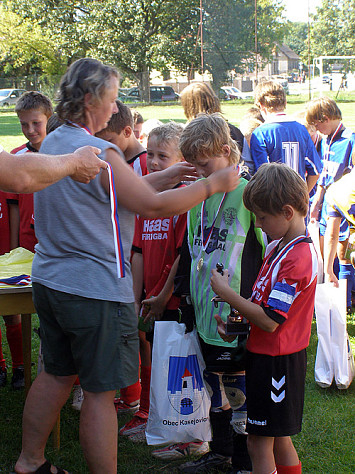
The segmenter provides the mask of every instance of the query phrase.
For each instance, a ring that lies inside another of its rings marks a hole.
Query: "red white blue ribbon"
[[[272,273],[275,267],[285,254],[298,243],[302,241],[306,238],[310,236],[309,235],[308,230],[306,235],[302,235],[297,237],[291,241],[284,247],[281,250],[275,258],[271,264],[264,278],[266,281],[269,274]],[[259,276],[262,275],[264,268],[271,257],[271,255],[268,255],[263,264],[259,272],[259,274],[253,286],[253,290],[251,300],[253,300],[255,296],[255,294],[256,286],[259,280]]]
[[[205,206],[206,200],[202,202],[201,215],[201,229],[202,245],[202,249],[204,252],[208,245],[210,239],[220,210],[224,202],[227,193],[225,192],[222,197],[220,202],[210,229],[205,238],[204,231],[204,220]]]
[[[0,283],[3,284],[21,286],[27,286],[31,284],[31,277],[28,275],[22,274],[24,275],[15,276],[7,278],[1,279],[0,278]]]
[[[111,164],[107,163],[108,167],[107,169],[109,178],[110,190],[111,217],[112,227],[113,229],[114,243],[116,258],[117,272],[118,278],[122,278],[125,276],[124,257],[121,239],[120,232],[119,219],[117,209],[117,197],[115,187],[113,174]]]
[[[113,173],[111,165],[107,163],[108,167],[107,169],[109,178],[110,194],[111,215],[111,219],[113,231],[114,244],[116,259],[117,275],[119,279],[125,277],[124,255],[122,245],[120,232],[119,219],[117,209],[117,197],[115,188],[114,181]],[[68,120],[67,123],[77,128],[81,129],[89,135],[92,135],[92,133],[88,127],[83,124],[79,124]]]

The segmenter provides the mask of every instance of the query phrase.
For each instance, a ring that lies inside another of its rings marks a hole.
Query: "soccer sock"
[[[229,390],[226,394],[233,411],[243,411],[243,412],[247,410],[246,397],[246,388],[245,373],[240,375],[223,375],[222,380],[225,387],[232,388],[232,390]]]
[[[219,455],[231,457],[233,452],[233,429],[230,423],[232,416],[232,409],[225,410],[221,410],[215,411],[210,410],[210,419],[212,431],[212,440],[210,443],[210,450]]]
[[[302,465],[300,461],[298,465],[289,466],[277,465],[276,464],[278,474],[301,474],[302,472]]]
[[[143,412],[149,413],[150,391],[151,368],[151,366],[141,366],[141,386],[140,407],[140,411],[145,411]]]
[[[1,328],[0,330],[0,366],[2,369],[6,369],[6,364],[2,350],[2,337]]]
[[[22,335],[21,323],[16,324],[12,325],[5,323],[6,327],[6,334],[11,354],[12,360],[12,368],[14,369],[19,367],[23,365]]]
[[[80,382],[79,377],[77,377],[74,383],[74,386],[76,386],[80,385]]]
[[[120,389],[120,397],[125,403],[129,405],[132,404],[132,405],[139,402],[141,394],[141,384],[139,380],[136,383],[127,387],[123,388]]]
[[[238,434],[233,431],[233,444],[232,465],[233,469],[237,471],[252,471],[252,465],[250,457],[247,448],[247,435]]]
[[[339,267],[339,279],[346,279],[347,281],[347,307],[351,307],[351,292],[353,288],[354,282],[354,269],[352,265],[350,264],[340,264]]]

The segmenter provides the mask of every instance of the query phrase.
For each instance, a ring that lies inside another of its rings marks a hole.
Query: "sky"
[[[286,18],[291,21],[299,21],[308,22],[308,1],[309,3],[310,13],[315,13],[316,7],[321,5],[322,0],[283,0],[283,2],[286,7]]]

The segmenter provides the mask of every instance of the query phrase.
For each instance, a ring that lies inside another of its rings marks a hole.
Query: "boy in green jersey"
[[[196,461],[183,464],[179,469],[183,472],[199,472],[203,469],[226,467],[232,463],[235,470],[251,469],[250,460],[247,453],[245,432],[246,414],[245,379],[243,353],[247,334],[239,335],[233,343],[224,342],[219,336],[214,314],[218,313],[225,322],[230,312],[230,306],[222,302],[215,308],[212,299],[215,295],[210,286],[211,272],[219,262],[228,270],[232,287],[247,298],[251,296],[251,290],[261,264],[264,245],[261,230],[254,228],[255,216],[243,205],[242,194],[247,181],[242,176],[238,187],[230,193],[220,193],[210,197],[201,204],[190,210],[188,214],[188,241],[191,257],[191,267],[190,290],[196,318],[196,325],[206,366],[205,379],[211,394],[211,410],[210,414],[213,436],[209,452]],[[228,125],[220,114],[200,114],[186,126],[180,139],[180,149],[185,159],[194,165],[201,177],[205,178],[218,169],[239,165],[240,154],[235,143],[230,137]]]

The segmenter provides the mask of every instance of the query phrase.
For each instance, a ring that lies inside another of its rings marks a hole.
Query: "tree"
[[[292,22],[288,21],[286,28],[286,34],[284,38],[283,43],[290,47],[291,49],[299,55],[302,55],[302,53],[307,52],[308,47],[307,45],[308,31],[308,27],[307,23],[303,22]]]
[[[240,72],[253,68],[255,57],[255,19],[254,2],[243,0],[204,0],[204,32],[205,66],[212,74],[214,87],[217,91],[227,79],[228,71]],[[270,57],[274,46],[274,42],[282,38],[284,26],[282,16],[283,8],[278,0],[257,0],[257,16],[258,52],[259,60],[265,60]]]
[[[37,24],[22,18],[8,8],[9,6],[0,5],[0,56],[5,74],[12,74],[20,71],[25,74],[30,74],[35,70],[39,69],[47,73],[59,72],[61,65],[61,61],[57,54],[57,50],[55,44],[49,36],[43,33],[41,29]]]
[[[104,2],[99,1],[91,2],[91,16],[86,18],[86,39],[92,46],[90,50],[91,55],[115,64],[124,73],[134,77],[138,82],[147,100],[149,93],[149,74],[152,69],[163,71],[172,66],[185,72],[195,57],[195,47],[198,21],[197,0],[181,0],[177,2],[173,0],[134,0],[108,0]]]

